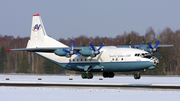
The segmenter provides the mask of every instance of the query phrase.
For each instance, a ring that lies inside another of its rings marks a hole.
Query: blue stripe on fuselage
[[[82,66],[89,65],[93,67],[95,67],[97,65],[104,66],[104,72],[116,72],[131,71],[136,71],[146,69],[151,66],[155,66],[154,65],[152,62],[146,61],[133,61],[131,62],[102,62],[104,63],[99,62],[81,63],[71,63],[70,66],[71,64],[70,68],[73,70],[78,71],[84,71],[79,69],[78,70],[77,66]],[[99,72],[102,70],[91,70],[93,73],[93,71],[95,72]],[[59,63],[62,64],[67,64],[65,63]]]

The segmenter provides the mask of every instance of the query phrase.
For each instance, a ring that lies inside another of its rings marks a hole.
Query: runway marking
[[[31,87],[41,87],[46,86],[53,87],[51,86],[67,87],[95,87],[104,88],[102,87],[107,88],[148,88],[163,89],[180,89],[180,84],[137,84],[121,83],[113,83],[111,84],[107,83],[109,84],[105,83],[73,83],[57,82],[0,82],[0,86],[19,86],[24,87],[22,86]]]

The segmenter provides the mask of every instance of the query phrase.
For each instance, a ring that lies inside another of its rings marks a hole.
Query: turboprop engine
[[[142,42],[139,46],[138,49],[141,49],[150,53],[156,53],[161,59],[161,55],[157,52],[159,50],[157,48],[160,42],[160,38],[155,45],[153,48],[152,46],[148,41],[147,44],[149,47],[147,47],[143,46],[143,42],[144,44],[143,40]],[[135,48],[134,44],[133,44],[131,40],[130,45],[131,43],[131,48]]]
[[[93,57],[96,57],[96,55],[100,54],[100,50],[104,45],[102,42],[101,46],[97,49],[94,47],[94,45],[92,44],[92,42],[89,42],[90,46],[91,46],[91,48],[83,48],[82,50],[79,51],[80,54],[84,56],[91,56],[90,62],[92,60]],[[91,49],[92,48],[92,49]]]
[[[74,54],[78,55],[79,57],[80,55],[81,54],[74,52],[76,51],[73,51],[74,46],[75,42],[75,40],[73,38],[72,44],[70,48],[71,49],[68,49],[60,48],[54,51],[55,54],[59,56],[65,56],[69,58],[70,57]]]
[[[90,56],[93,57],[97,54],[94,54],[94,51],[92,49],[88,48],[85,48],[81,50],[78,52],[84,56],[88,56],[86,57]]]
[[[63,51],[66,49],[61,49],[63,48],[59,49],[58,49],[54,51],[55,54],[59,56],[65,56],[69,58],[70,56],[71,58],[71,54],[67,53],[69,52]]]

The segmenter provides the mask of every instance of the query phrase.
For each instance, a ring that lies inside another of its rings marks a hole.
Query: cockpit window
[[[139,57],[146,58],[151,58],[152,56],[152,54],[148,53],[136,53],[135,56],[137,57],[141,56]]]

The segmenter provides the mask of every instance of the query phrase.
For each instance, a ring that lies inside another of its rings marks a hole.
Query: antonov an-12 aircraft
[[[140,79],[140,75],[139,71],[141,70],[148,69],[154,69],[155,67],[159,62],[159,60],[147,51],[140,49],[136,49],[133,44],[131,48],[124,48],[113,46],[104,46],[104,43],[100,46],[96,47],[90,42],[90,47],[74,47],[75,43],[75,40],[72,40],[72,44],[70,48],[66,45],[48,36],[46,33],[43,23],[39,14],[35,14],[37,15],[33,15],[30,40],[29,40],[26,48],[13,49],[9,49],[5,51],[23,51],[34,52],[44,58],[64,68],[69,70],[80,71],[82,72],[81,77],[84,79],[92,79],[93,77],[92,71],[93,72],[103,72],[103,77],[108,78],[113,78],[114,76],[114,72],[120,72],[133,71],[134,77],[136,79]],[[148,49],[148,50],[152,50],[152,52],[157,51],[157,47],[159,43],[159,40],[154,47],[154,48],[149,44],[150,45]]]

